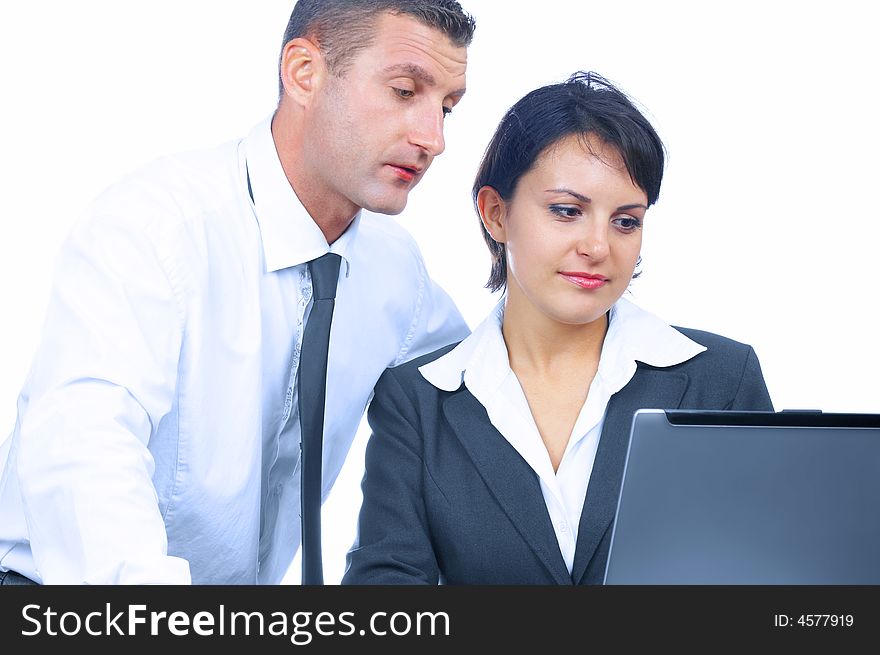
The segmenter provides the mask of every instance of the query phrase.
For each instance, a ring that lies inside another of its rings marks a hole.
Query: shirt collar
[[[657,317],[627,300],[621,298],[612,308],[600,363],[600,372],[629,369],[624,363],[638,361],[657,367],[668,367],[686,361],[707,349],[670,326]],[[501,329],[504,305],[503,297],[492,311],[474,331],[447,354],[418,368],[423,377],[438,389],[451,392],[457,390],[463,382],[470,388],[498,387],[510,371],[509,365],[479,366],[481,362],[509,362]]]
[[[445,355],[420,367],[419,370],[423,377],[436,387],[446,391],[454,391],[460,387],[463,382],[468,384],[469,388],[474,386],[472,378],[477,375],[483,378],[490,376],[498,377],[493,386],[498,386],[507,374],[509,367],[471,365],[476,364],[488,355],[492,361],[508,361],[508,355],[501,331],[501,322],[503,317],[504,299],[502,298],[488,315],[471,334]]]
[[[359,227],[361,215],[360,211],[346,230],[332,245],[328,244],[322,232],[297,197],[285,174],[276,150],[271,130],[272,114],[254,127],[245,139],[244,147],[246,172],[253,195],[253,207],[260,229],[265,262],[266,272],[273,272],[307,262],[329,252],[338,253],[346,262],[346,274],[350,263],[345,254],[349,244],[354,239]]]

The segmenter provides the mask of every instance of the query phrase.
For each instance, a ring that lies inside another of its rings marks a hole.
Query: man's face
[[[454,46],[444,34],[408,17],[386,14],[377,19],[374,43],[357,53],[340,77],[330,75],[309,110],[311,114],[304,140],[304,155],[315,190],[322,196],[322,203],[335,214],[347,211],[352,215],[360,208],[387,214],[398,214],[404,209],[409,192],[419,181],[435,157],[444,151],[444,117],[460,100],[465,90],[466,48]]]

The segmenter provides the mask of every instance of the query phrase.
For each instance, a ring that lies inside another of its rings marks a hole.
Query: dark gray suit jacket
[[[379,381],[367,416],[373,433],[367,445],[362,507],[355,546],[349,553],[343,584],[602,584],[633,414],[638,408],[687,409],[774,410],[753,348],[712,333],[676,328],[708,349],[684,363],[663,369],[640,364],[632,380],[610,399],[581,517],[572,573],[567,572],[535,472],[490,422],[485,409],[463,385],[453,392],[440,391],[421,376],[418,367],[447,353],[455,344],[385,372]]]

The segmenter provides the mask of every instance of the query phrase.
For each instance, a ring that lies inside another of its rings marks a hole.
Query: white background
[[[856,0],[831,2],[746,1],[731,3],[617,0],[604,2],[464,0],[479,24],[469,60],[467,97],[447,121],[447,148],[398,218],[420,241],[430,272],[456,300],[473,328],[495,300],[483,288],[489,262],[468,194],[481,154],[503,112],[529,89],[562,80],[577,69],[593,69],[616,83],[642,106],[667,145],[670,157],[659,203],[649,212],[644,234],[643,275],[632,287],[633,300],[672,323],[715,331],[755,346],[776,408],[813,408],[841,412],[880,412],[878,317],[880,218],[877,199],[880,147],[877,65],[880,60],[873,3]],[[45,1],[5,4],[0,17],[0,175],[2,230],[0,237],[0,436],[13,428],[17,394],[37,345],[54,257],[69,229],[93,197],[124,173],[161,154],[237,139],[273,110],[277,96],[276,62],[282,34],[293,3],[289,0],[154,0],[148,3],[115,0]],[[354,533],[366,430],[362,429],[324,513],[326,581],[338,582]],[[297,562],[286,581],[298,580]]]

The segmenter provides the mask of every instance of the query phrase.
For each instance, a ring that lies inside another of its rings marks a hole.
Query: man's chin
[[[407,203],[407,199],[405,196],[402,200],[398,199],[377,199],[364,204],[363,208],[371,212],[376,213],[390,215],[399,215],[405,208]]]

